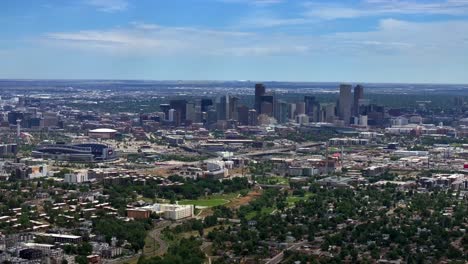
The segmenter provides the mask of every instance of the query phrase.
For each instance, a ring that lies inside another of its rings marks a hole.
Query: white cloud
[[[411,0],[363,0],[357,5],[352,6],[344,4],[317,2],[308,2],[303,5],[308,9],[305,13],[305,17],[311,17],[330,20],[335,19],[377,16],[388,15],[413,15],[417,14],[430,15],[444,15],[457,16],[468,15],[468,1],[464,0],[440,0],[432,2],[426,2]]]
[[[96,8],[100,11],[112,13],[126,10],[128,6],[128,2],[125,0],[85,0],[85,4],[92,6]]]
[[[286,26],[299,25],[308,23],[313,22],[309,19],[305,18],[280,18],[270,15],[253,15],[242,19],[238,26],[242,27],[255,28],[262,28],[277,27]]]
[[[136,22],[125,28],[114,28],[106,30],[93,30],[70,32],[53,32],[46,35],[44,41],[49,45],[101,53],[107,53],[118,56],[122,55],[129,56],[189,55],[212,56],[273,56],[277,55],[294,56],[319,56],[323,55],[353,57],[380,57],[388,59],[398,58],[420,60],[460,58],[468,55],[467,37],[468,29],[468,21],[459,21],[419,23],[390,19],[383,19],[375,30],[366,32],[348,32],[319,35],[306,35],[298,36],[287,34],[267,34],[236,31],[226,31],[187,27],[170,27]]]

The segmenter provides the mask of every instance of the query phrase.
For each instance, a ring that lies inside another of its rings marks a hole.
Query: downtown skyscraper
[[[352,97],[352,86],[347,84],[341,84],[340,87],[340,91],[338,105],[338,117],[342,120],[344,121],[345,125],[349,124],[351,119],[352,111],[353,98]]]

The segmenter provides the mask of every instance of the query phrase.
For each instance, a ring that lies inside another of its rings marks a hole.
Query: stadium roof
[[[94,129],[89,131],[89,132],[94,133],[116,133],[117,131],[113,129],[105,128],[97,128],[99,129]]]

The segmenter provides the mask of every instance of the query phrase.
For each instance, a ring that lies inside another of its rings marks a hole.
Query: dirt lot
[[[229,203],[225,204],[225,206],[230,208],[233,209],[237,209],[241,206],[247,204],[261,195],[261,191],[255,190],[250,192],[245,196],[240,196],[232,199],[231,198]],[[205,217],[213,214],[213,210],[210,208],[206,208],[202,210],[201,211],[198,216],[199,218],[203,218]]]
[[[261,195],[261,191],[256,190],[249,192],[246,196],[242,197],[243,196],[233,199],[232,199],[230,203],[226,204],[226,206],[232,209],[236,209],[243,205],[248,204],[248,203]]]

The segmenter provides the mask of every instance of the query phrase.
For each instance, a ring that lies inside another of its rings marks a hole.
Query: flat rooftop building
[[[194,214],[194,206],[192,205],[187,205],[165,204],[154,204],[152,205],[141,208],[143,209],[150,210],[150,211],[163,215],[164,218],[173,220],[177,220],[192,217]]]

